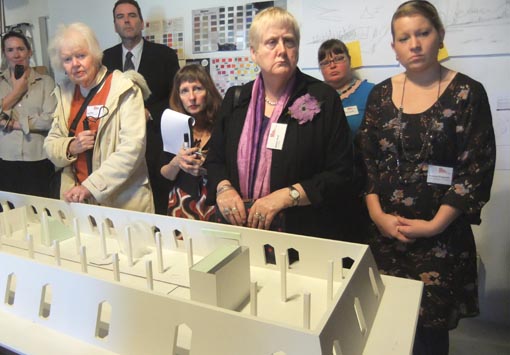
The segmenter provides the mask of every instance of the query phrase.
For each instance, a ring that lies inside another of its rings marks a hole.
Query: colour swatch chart
[[[193,27],[193,53],[199,53],[216,51],[235,50],[242,50],[247,48],[248,31],[256,12],[256,7],[252,4],[218,7],[192,11]]]
[[[146,22],[146,27],[144,33],[146,39],[153,42],[163,44],[172,48],[177,51],[178,57],[180,59],[184,59],[184,18],[180,17],[157,21]]]
[[[224,96],[228,88],[232,86],[244,84],[252,80],[254,80],[260,69],[251,61],[249,57],[245,56],[243,57],[237,57],[215,58],[211,59],[211,76],[217,87],[221,95]]]

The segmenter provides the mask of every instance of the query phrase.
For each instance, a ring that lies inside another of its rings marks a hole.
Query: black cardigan
[[[297,70],[295,85],[287,105],[277,122],[288,124],[282,150],[273,150],[271,170],[271,183],[270,190],[274,191],[296,183],[301,184],[311,203],[309,206],[295,207],[284,210],[286,232],[335,239],[356,240],[353,230],[352,210],[354,202],[353,171],[353,153],[349,127],[338,94],[330,86]],[[234,88],[230,88],[227,92],[217,121],[210,140],[210,148],[205,165],[208,171],[208,204],[214,204],[216,199],[216,187],[221,180],[228,179],[239,192],[239,180],[237,168],[237,149],[251,97],[253,81],[242,87],[238,102],[234,108]],[[288,108],[298,98],[308,93],[321,103],[320,111],[311,121],[301,125],[288,113]]]

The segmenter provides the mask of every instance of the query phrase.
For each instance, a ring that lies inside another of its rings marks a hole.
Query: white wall
[[[483,211],[481,226],[474,226],[480,259],[480,288],[481,318],[510,325],[510,170],[496,170],[491,199]],[[118,38],[113,29],[112,9],[114,1],[94,0],[81,1],[61,0],[6,0],[6,23],[29,22],[36,24],[33,37],[38,39],[37,17],[48,14],[50,18],[50,27],[50,37],[58,24],[82,21],[94,28],[102,46],[106,48],[118,43]],[[510,97],[510,55],[499,56],[459,57],[447,60],[444,64],[450,68],[464,73],[483,83],[490,97],[494,122],[502,117],[496,112],[495,98],[503,94]],[[221,5],[240,4],[246,2],[242,0],[225,0],[220,3],[216,0],[187,1],[139,0],[145,20],[158,20],[180,16],[184,16],[186,46],[185,51],[191,58],[191,10]],[[358,70],[361,76],[373,82],[378,82],[400,71],[399,67],[378,67]],[[300,0],[287,0],[288,8],[300,21],[301,11]],[[306,68],[306,72],[321,79],[319,69]],[[213,52],[210,56],[232,55],[232,51],[224,54]],[[247,55],[246,51],[234,55]],[[498,155],[503,153],[498,147]],[[36,47],[38,54],[41,49]]]

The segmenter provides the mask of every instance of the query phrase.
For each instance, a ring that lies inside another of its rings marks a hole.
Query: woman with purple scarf
[[[333,89],[319,80],[304,74],[297,68],[300,35],[298,25],[294,17],[287,11],[275,6],[259,12],[251,26],[249,35],[252,60],[260,67],[260,73],[254,81],[242,86],[229,89],[223,102],[219,117],[211,137],[209,153],[205,164],[208,170],[208,203],[217,205],[217,209],[223,219],[230,224],[334,239],[357,240],[358,208],[352,181],[353,165],[350,131],[339,97]]]

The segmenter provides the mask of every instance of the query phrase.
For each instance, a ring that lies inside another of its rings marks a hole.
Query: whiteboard
[[[391,31],[390,24],[392,15],[402,0],[359,0],[355,1],[337,0],[302,1],[299,17],[301,25],[300,67],[317,67],[317,52],[321,42],[334,37],[345,42],[360,40],[361,50],[364,66],[397,65],[395,55],[391,47]],[[510,53],[510,2],[506,0],[431,0],[437,8],[446,30],[445,44],[450,56],[464,56],[506,54]]]

